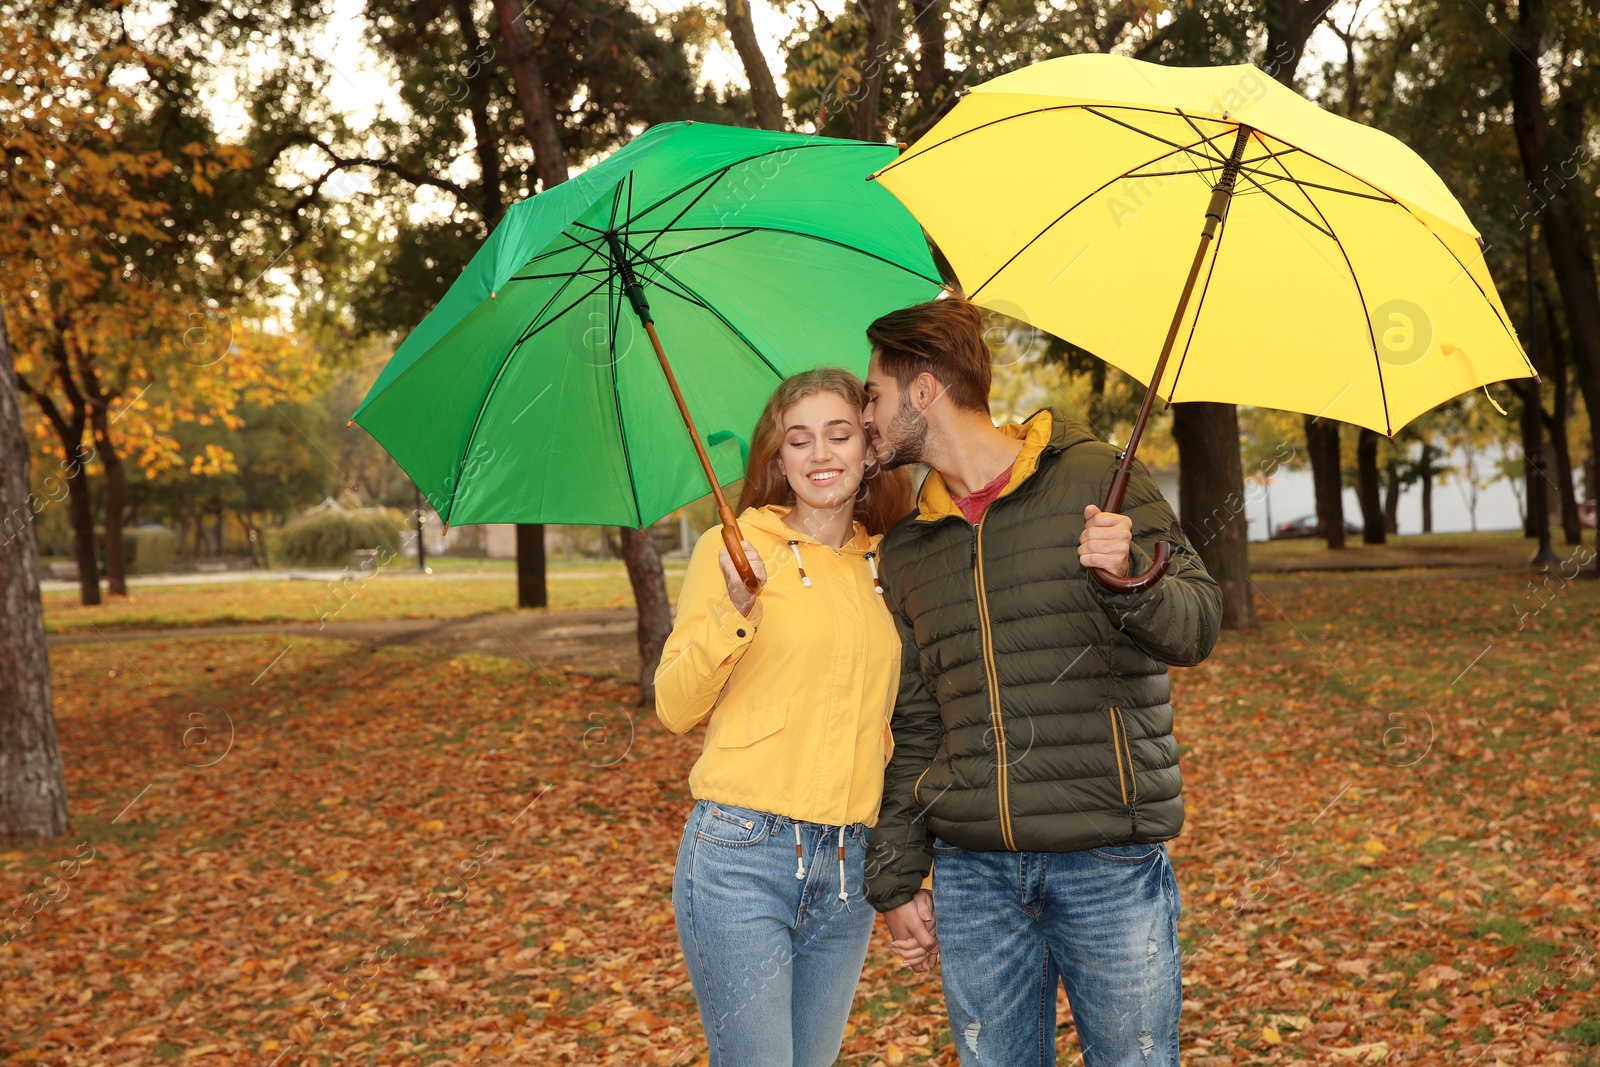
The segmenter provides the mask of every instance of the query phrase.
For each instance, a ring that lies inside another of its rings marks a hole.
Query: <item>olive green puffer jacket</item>
[[[1102,504],[1117,463],[1116,450],[1058,411],[1044,410],[1006,433],[1025,438],[1009,484],[973,527],[962,515],[936,472],[927,476],[915,511],[891,528],[881,543],[882,579],[902,640],[902,671],[892,726],[894,745],[867,864],[867,896],[879,911],[909,901],[930,868],[933,837],[969,850],[1064,851],[1173,839],[1183,823],[1183,807],[1167,665],[1194,665],[1207,658],[1217,638],[1223,598],[1143,465],[1135,462],[1122,511],[1133,519],[1132,574],[1147,569],[1156,541],[1171,542],[1174,557],[1166,576],[1143,593],[1109,593],[1080,568],[1076,553],[1086,504]]]

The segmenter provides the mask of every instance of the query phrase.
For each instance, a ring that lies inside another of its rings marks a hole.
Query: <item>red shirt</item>
[[[971,524],[976,525],[980,520],[987,506],[998,496],[1008,483],[1012,474],[1012,469],[1008,467],[989,483],[980,489],[965,497],[953,497],[953,501],[960,509]]]

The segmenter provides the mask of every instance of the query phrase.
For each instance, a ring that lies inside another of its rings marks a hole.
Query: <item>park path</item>
[[[127,642],[278,634],[290,641],[314,639],[346,640],[374,646],[407,646],[450,654],[477,652],[526,661],[542,673],[568,668],[600,676],[613,674],[630,681],[637,681],[636,615],[631,609],[611,609],[568,612],[507,612],[449,619],[418,619],[249,624],[133,630],[99,630],[48,635],[49,647],[105,642],[117,645]]]
[[[371,647],[405,646],[452,655],[470,651],[525,661],[536,670],[550,675],[567,670],[637,682],[636,614],[630,608],[563,612],[504,612],[446,619],[413,619],[279,623],[254,623],[171,628],[105,629],[47,635],[50,647],[106,642],[116,645],[131,642],[265,635],[277,635],[289,640],[331,639],[361,643]],[[1516,571],[1497,560],[1490,566],[1443,566],[1398,575],[1392,567],[1344,569],[1323,579],[1344,582],[1407,582],[1500,577]],[[1277,589],[1315,579],[1311,571],[1258,571],[1255,579]]]

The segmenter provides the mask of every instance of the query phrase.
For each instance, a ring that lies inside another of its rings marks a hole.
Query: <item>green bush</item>
[[[126,557],[126,570],[128,574],[151,574],[171,571],[176,557],[176,533],[165,527],[152,525],[125,529],[123,534]]]
[[[274,533],[270,550],[274,565],[307,566],[345,566],[350,565],[352,553],[358,550],[380,550],[379,561],[384,563],[398,553],[405,520],[401,512],[392,508],[359,512],[325,511],[290,522]]]

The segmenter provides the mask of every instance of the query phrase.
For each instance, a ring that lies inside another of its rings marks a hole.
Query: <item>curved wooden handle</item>
[[[758,593],[762,585],[755,575],[745,554],[742,543],[743,538],[731,508],[725,505],[719,508],[722,538],[737,572],[748,590],[753,594]]]
[[[1144,573],[1123,578],[1117,576],[1102,568],[1090,568],[1090,572],[1096,581],[1104,587],[1114,592],[1125,593],[1141,592],[1151,587],[1165,574],[1171,559],[1171,548],[1167,542],[1159,542],[1155,547],[1153,563]]]

